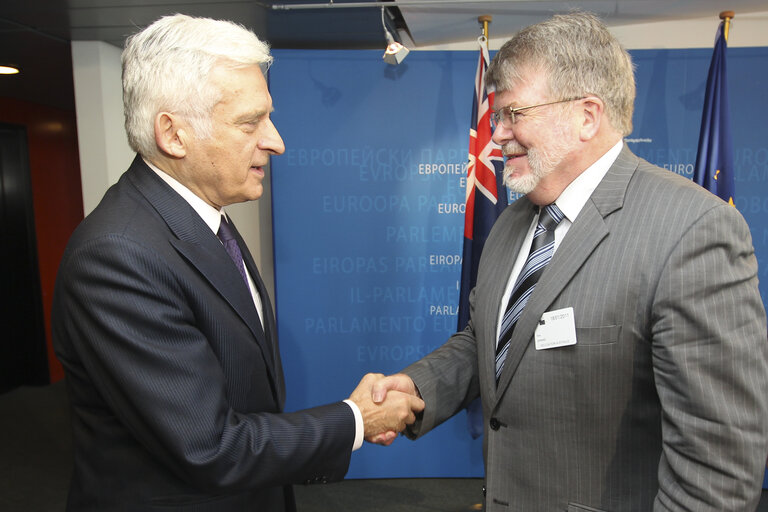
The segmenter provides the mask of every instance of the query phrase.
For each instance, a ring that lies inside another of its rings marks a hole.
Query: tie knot
[[[559,209],[555,203],[545,206],[539,217],[539,224],[542,229],[549,231],[553,230],[563,220],[564,216],[563,212]]]
[[[226,242],[235,239],[234,233],[231,226],[224,215],[222,215],[220,225],[218,230],[217,235],[222,241]]]

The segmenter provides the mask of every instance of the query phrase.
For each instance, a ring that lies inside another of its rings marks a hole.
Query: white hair
[[[169,112],[182,116],[190,123],[197,137],[203,139],[210,136],[212,110],[221,97],[221,91],[209,81],[209,73],[216,66],[239,67],[257,65],[265,72],[272,61],[268,45],[243,26],[227,21],[199,18],[177,14],[161,18],[140,32],[128,38],[122,57],[122,74],[125,126],[129,144],[139,155],[152,156],[158,152],[154,134],[154,121],[158,112]]]

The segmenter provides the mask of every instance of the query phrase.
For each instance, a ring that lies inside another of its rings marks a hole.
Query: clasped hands
[[[424,409],[425,405],[419,394],[412,380],[406,374],[397,374],[388,376],[370,373],[365,375],[349,398],[357,405],[363,417],[365,440],[369,442],[388,446],[396,439],[397,434],[416,421],[416,415]]]

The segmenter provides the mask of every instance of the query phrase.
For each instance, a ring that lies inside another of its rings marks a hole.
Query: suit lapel
[[[221,263],[230,261],[226,251],[216,236],[188,203],[165,183],[137,156],[129,170],[129,177],[139,191],[153,206],[166,223],[174,237],[168,238],[171,245],[193,266],[204,276],[248,326],[261,350],[272,378],[277,384],[276,389],[283,389],[282,382],[277,378],[274,350],[262,327],[252,298],[239,273],[234,265]],[[265,312],[271,308],[252,259],[248,253],[249,271],[261,288],[260,293],[265,305]],[[238,234],[238,239],[242,250],[245,246]],[[244,260],[248,252],[244,250]]]
[[[509,384],[528,346],[532,342],[535,329],[542,314],[546,312],[603,240],[609,235],[610,231],[605,222],[605,218],[622,207],[630,180],[639,161],[625,145],[622,151],[581,211],[558,248],[552,260],[547,267],[521,315],[514,332],[497,389],[497,401]],[[579,304],[563,305],[563,307],[572,306],[577,310]]]
[[[484,317],[479,320],[489,326],[488,331],[490,335],[488,345],[478,347],[481,359],[480,363],[485,369],[484,374],[489,376],[489,396],[495,396],[497,389],[495,378],[496,329],[500,321],[500,310],[508,280],[500,276],[510,276],[515,262],[515,257],[520,251],[531,223],[535,214],[535,206],[524,197],[519,199],[507,208],[498,222],[499,233],[492,235],[501,241],[500,245],[490,250],[487,244],[482,257],[487,257],[491,269],[487,278],[482,281],[489,298],[487,303],[493,306],[486,309]]]
[[[256,264],[242,237],[237,230],[233,223],[232,224],[244,261],[249,273],[253,279],[262,303],[262,307],[263,321],[262,325],[263,329],[262,333],[265,337],[266,344],[270,347],[271,366],[277,387],[278,401],[282,409],[285,399],[285,390],[284,379],[277,335],[276,323],[270,298],[266,287],[261,277]]]

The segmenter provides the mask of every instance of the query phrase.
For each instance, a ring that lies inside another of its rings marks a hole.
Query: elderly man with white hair
[[[271,61],[268,47],[249,31],[233,23],[178,15],[162,18],[129,39],[123,54],[123,88],[128,141],[138,154],[133,163],[73,234],[61,263],[55,290],[52,320],[55,351],[64,366],[72,410],[75,462],[67,509],[71,511],[294,511],[291,483],[335,481],[346,475],[352,451],[373,435],[383,433],[388,443],[424,405],[420,399],[403,394],[381,407],[371,402],[371,384],[379,376],[367,375],[348,400],[285,414],[285,387],[272,306],[252,256],[223,208],[231,204],[260,198],[269,157],[285,152],[283,142],[270,118],[272,103],[263,72]]]

